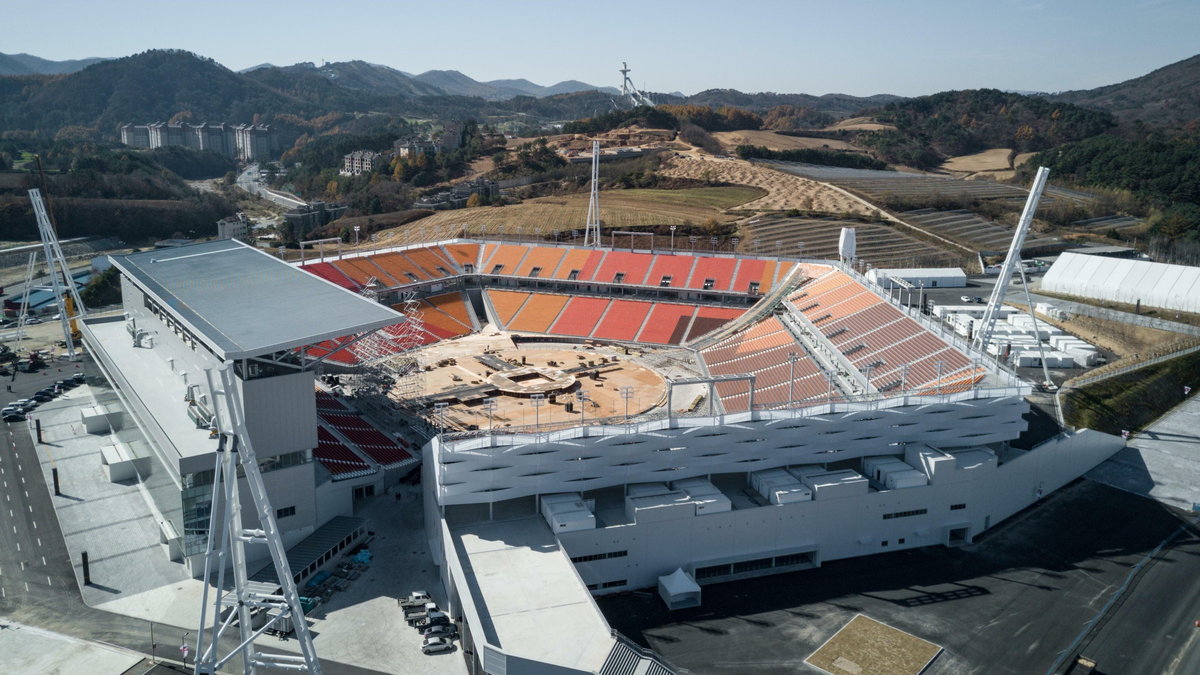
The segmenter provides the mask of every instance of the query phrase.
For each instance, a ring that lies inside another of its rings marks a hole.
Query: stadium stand
[[[339,400],[330,394],[319,389],[315,391],[316,401],[316,408],[319,410],[338,413],[337,412],[349,411],[349,408]]]
[[[521,262],[528,252],[528,248],[520,245],[502,244],[496,245],[490,244],[485,247],[484,259],[480,273],[488,275],[514,275],[519,268]]]
[[[553,275],[553,278],[565,280],[569,279],[576,278],[581,274],[584,267],[595,252],[595,251],[583,249],[569,249]],[[572,277],[573,272],[576,276]]]
[[[375,473],[377,470],[366,462],[345,444],[334,436],[326,427],[318,425],[318,445],[313,451],[313,456],[332,475],[332,479],[336,481]]]
[[[430,301],[444,296],[437,296],[421,302],[422,320],[425,328],[442,339],[448,337],[464,335],[473,332],[474,328],[469,324],[465,324],[447,313],[442,311]],[[398,311],[403,311],[403,304],[391,306]],[[451,295],[461,295],[456,293]],[[440,334],[443,331],[445,335]]]
[[[470,266],[472,270],[477,271],[478,265],[478,259],[481,248],[479,244],[448,244],[442,247],[446,252],[451,260],[463,271],[467,272],[467,266]]]
[[[555,334],[586,337],[591,335],[598,322],[609,306],[611,301],[607,298],[589,297],[575,297],[570,300],[548,332]]]
[[[638,336],[637,341],[642,342],[666,344],[681,344],[689,326],[696,307],[692,305],[683,305],[671,303],[656,303]]]
[[[338,431],[372,460],[387,469],[407,462],[415,461],[412,455],[398,443],[382,433],[360,416],[349,414],[340,415],[321,413],[319,417],[323,423]],[[407,441],[399,441],[407,446]]]
[[[316,262],[303,265],[302,269],[319,277],[349,290],[357,292],[361,289],[361,285],[352,280],[330,263],[322,262]]]
[[[736,276],[731,289],[740,292],[746,292],[763,293],[762,281],[767,264],[766,260],[750,259],[742,259],[738,266]]]
[[[567,253],[567,249],[548,247],[536,247],[531,249],[516,271],[517,276],[540,278],[552,278],[561,261]]]
[[[472,330],[477,329],[477,322],[466,298],[461,292],[455,292],[429,297],[424,301],[454,319],[461,324]]]
[[[456,275],[455,265],[435,248],[418,248],[405,250],[403,254],[426,273],[429,278],[443,278]]]
[[[401,285],[433,279],[432,277],[406,256],[398,252],[389,252],[371,256],[374,264],[381,268],[392,278],[399,280]]]
[[[593,250],[588,257],[583,266],[577,278],[580,280],[595,280],[594,276],[601,263],[605,257],[606,251],[602,250]]]
[[[745,310],[736,308],[713,307],[699,306],[696,311],[695,317],[684,341],[690,341],[708,333],[720,327],[729,321],[741,316]]]
[[[528,292],[510,291],[487,289],[486,294],[494,310],[496,320],[500,323],[502,327],[507,326],[532,294]]]
[[[644,283],[649,269],[655,257],[651,254],[627,252],[623,251],[610,251],[598,269],[594,277],[595,281],[606,283],[621,283],[635,285],[640,285]]]
[[[645,285],[678,288],[686,287],[696,260],[695,256],[687,255],[669,255],[661,254],[656,256],[655,262],[646,277]]]
[[[741,333],[728,337],[701,351],[701,356],[712,375],[755,375],[755,407],[774,407],[812,399],[825,400],[829,397],[829,386],[819,367],[781,322],[776,317],[768,317]],[[717,384],[716,389],[726,412],[746,411],[749,406],[749,385],[743,382],[726,382]],[[799,356],[794,366],[789,362],[792,354]]]
[[[401,282],[388,275],[385,270],[365,258],[344,258],[331,262],[335,267],[358,284],[364,286],[368,283],[369,279],[374,278],[385,286],[396,286]],[[406,279],[404,283],[409,283]]]
[[[534,293],[520,310],[506,326],[508,330],[542,333],[546,333],[559,315],[570,298],[569,296]]]
[[[729,290],[735,268],[739,260],[732,258],[717,258],[699,257],[686,288],[709,290]]]
[[[593,338],[626,341],[632,341],[636,337],[653,305],[648,302],[618,299],[614,300],[592,334]]]

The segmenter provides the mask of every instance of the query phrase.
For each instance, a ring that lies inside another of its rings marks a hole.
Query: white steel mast
[[[87,315],[75,284],[70,275],[70,271],[60,246],[57,235],[38,189],[32,189],[28,191],[34,210],[56,301],[62,326],[69,359],[75,361],[76,355],[70,321]],[[64,284],[70,294],[74,305],[76,316],[68,316],[68,309],[64,299],[63,288]]]
[[[286,554],[273,509],[268,499],[256,455],[246,431],[244,414],[232,365],[227,363],[220,370],[220,390],[214,387],[211,368],[205,370],[213,411],[212,429],[219,437],[214,476],[208,541],[205,554],[204,587],[196,649],[195,675],[216,675],[233,658],[240,655],[243,674],[255,674],[259,666],[320,674],[321,670]],[[266,594],[250,589],[245,554],[245,544],[265,544],[270,552],[282,594]],[[260,652],[255,647],[255,640],[271,628],[290,622],[302,655]],[[237,473],[239,463],[251,494],[261,529],[243,528]],[[222,657],[219,648],[220,639],[235,620],[238,624],[239,644]],[[211,624],[206,626],[210,585],[215,570],[216,576]],[[265,611],[267,617],[260,629],[253,628],[252,612],[256,609]],[[224,583],[226,566],[230,566],[234,577],[233,589],[225,590]],[[224,418],[217,401],[218,395],[225,401]]]
[[[599,167],[600,147],[599,141],[594,140],[592,146],[592,164],[591,189],[586,220],[583,246],[597,247],[601,245],[600,222],[600,215],[598,197]]]

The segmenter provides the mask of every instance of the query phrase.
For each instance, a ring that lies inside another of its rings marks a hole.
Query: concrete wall
[[[796,464],[821,464],[866,456],[898,453],[902,443],[927,443],[940,447],[965,447],[1015,440],[1027,426],[1022,417],[1029,404],[1019,397],[972,399],[969,391],[960,400],[946,403],[917,396],[859,405],[847,403],[840,412],[820,414],[829,408],[744,413],[713,417],[679,418],[640,423],[632,432],[626,427],[579,427],[541,435],[483,436],[443,444],[440,436],[430,441],[436,480],[440,504],[487,503],[536,494],[584,491],[661,477],[675,480],[711,474],[754,471]]]
[[[310,370],[291,374],[268,377],[246,381],[238,380],[243,406],[245,410],[247,431],[258,455],[262,458],[314,448],[317,444],[317,420],[314,391],[314,375]]]
[[[1119,438],[1088,430],[1071,435],[1061,435],[1006,463],[947,460],[938,464],[936,478],[927,486],[874,492],[864,495],[740,509],[696,516],[692,508],[655,509],[653,521],[559,534],[560,543],[571,558],[627,550],[627,556],[578,563],[576,567],[587,585],[627,579],[628,585],[593,592],[601,594],[655,586],[658,577],[681,567],[688,570],[714,563],[761,558],[815,548],[817,562],[947,543],[950,529],[965,527],[972,538],[1073,480],[1116,452],[1124,444]],[[884,519],[883,515],[926,509],[925,514]],[[768,569],[740,577],[774,573]],[[959,503],[966,507],[952,510]]]

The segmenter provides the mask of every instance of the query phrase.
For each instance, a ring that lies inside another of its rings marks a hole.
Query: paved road
[[[150,622],[91,608],[83,603],[78,584],[50,498],[50,492],[39,465],[27,422],[8,424],[0,423],[0,615],[25,624],[80,638],[108,643],[146,654],[176,656],[184,633],[192,632],[187,641],[194,647],[195,628],[154,624],[157,649],[152,648]],[[74,364],[56,364],[49,369],[33,374],[22,374],[9,383],[13,391],[0,392],[0,405],[24,397],[75,370]],[[374,671],[322,660],[324,672],[334,674],[360,674]],[[4,667],[4,656],[0,653],[0,672],[9,672]],[[226,641],[226,649],[235,646],[234,641]]]

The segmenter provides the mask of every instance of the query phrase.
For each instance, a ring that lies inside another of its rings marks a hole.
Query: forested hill
[[[1049,100],[1071,103],[1110,112],[1123,121],[1140,121],[1166,126],[1180,127],[1200,119],[1200,54],[1156,70],[1146,75],[1119,83],[1089,90],[1069,91],[1047,96]]]
[[[887,161],[930,169],[947,157],[969,154],[992,148],[1012,148],[1018,152],[1037,151],[1104,133],[1116,124],[1111,114],[1038,97],[987,89],[944,92],[892,103],[875,110],[863,112],[884,124],[894,125],[895,129],[863,133],[858,139],[860,143],[874,149]]]

